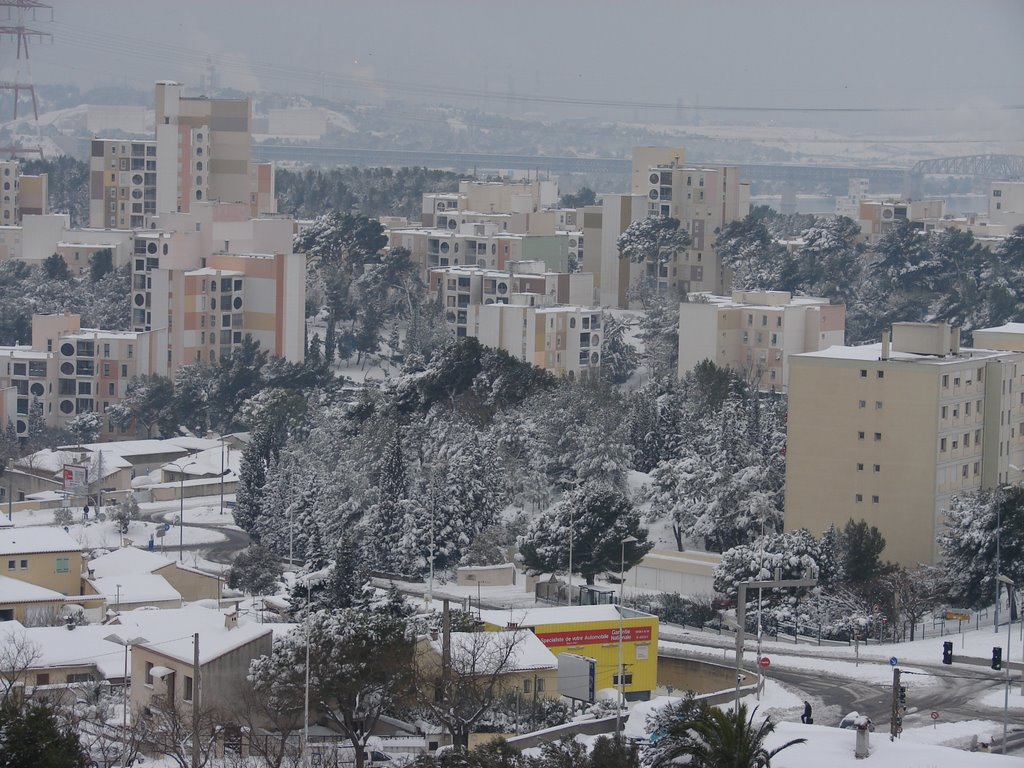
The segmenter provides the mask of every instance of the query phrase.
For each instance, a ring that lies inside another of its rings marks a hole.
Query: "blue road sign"
[[[890,657],[889,661],[890,665],[894,667],[897,666],[898,662],[898,658],[894,656]]]

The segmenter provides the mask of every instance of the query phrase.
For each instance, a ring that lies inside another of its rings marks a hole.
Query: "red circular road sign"
[[[930,715],[931,719],[935,720],[939,719],[940,715],[938,711],[932,711]]]
[[[770,668],[771,662],[769,657],[764,656],[759,659],[758,663],[760,667],[765,669]]]

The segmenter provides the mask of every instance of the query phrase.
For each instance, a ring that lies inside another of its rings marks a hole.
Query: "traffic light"
[[[953,641],[945,641],[943,644],[943,656],[942,663],[949,665],[953,663]]]
[[[1002,647],[993,647],[992,652],[991,668],[997,671],[1001,669],[1002,651]]]
[[[901,708],[906,709],[906,693],[907,691],[906,686],[902,685],[899,688],[898,697],[898,701]]]

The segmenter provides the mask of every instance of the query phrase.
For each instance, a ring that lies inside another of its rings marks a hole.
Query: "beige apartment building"
[[[785,392],[788,386],[791,355],[843,345],[845,338],[845,305],[831,305],[827,298],[794,296],[784,291],[734,291],[730,297],[695,292],[689,295],[689,302],[680,303],[679,349],[678,374],[681,378],[703,360],[710,360],[720,366],[731,368],[761,390]]]
[[[647,199],[647,215],[677,218],[690,235],[692,242],[690,247],[664,265],[648,265],[647,277],[656,279],[659,290],[684,292],[693,291],[709,291],[723,295],[729,288],[729,279],[723,270],[714,251],[715,233],[728,224],[748,216],[750,209],[750,184],[741,180],[738,168],[730,166],[700,166],[686,163],[683,148],[636,148],[633,155],[632,194],[644,194]]]
[[[64,596],[76,597],[82,594],[82,546],[60,527],[41,527],[9,528],[0,532],[0,574],[12,579],[46,589]]]
[[[171,370],[182,364],[216,361],[250,335],[272,354],[297,362],[304,359],[305,255],[292,253],[293,221],[283,217],[251,218],[245,204],[196,204],[191,212],[164,214],[152,219],[157,228],[138,232],[134,242],[135,252],[132,259],[132,326],[136,331],[166,329],[168,340],[167,361]]]
[[[18,436],[27,436],[30,410],[33,402],[38,403],[47,425],[61,427],[79,414],[87,412],[105,413],[125,397],[129,380],[138,375],[167,375],[166,332],[162,330],[144,331],[111,331],[81,328],[78,314],[33,315],[32,346],[0,346],[0,389],[10,387],[16,391],[14,425]],[[115,425],[107,419],[100,435],[107,440],[115,437]]]
[[[945,212],[945,201],[941,198],[927,200],[864,200],[860,201],[858,221],[862,233],[870,243],[875,243],[886,234],[901,220],[908,220],[923,231],[935,229]]]
[[[48,178],[46,174],[34,176],[22,174],[20,161],[13,160],[0,160],[0,214],[0,226],[20,225],[23,215],[44,215],[48,213]]]
[[[896,323],[880,343],[854,347],[836,347],[790,357],[785,529],[806,528],[818,536],[831,524],[841,527],[851,518],[877,526],[888,542],[882,557],[907,566],[936,562],[940,556],[936,541],[952,496],[959,492],[994,487],[1020,477],[1011,467],[1024,464],[1024,353],[961,348],[959,329],[943,324]]]
[[[450,217],[457,212],[473,212],[481,214],[514,214],[522,216],[556,206],[558,199],[558,190],[556,182],[548,180],[526,181],[489,181],[461,180],[457,193],[428,193],[422,197],[421,226],[433,228],[441,226],[440,217]],[[525,232],[529,230],[518,228],[514,231]]]
[[[182,84],[162,80],[155,85],[155,140],[123,140],[93,139],[90,152],[90,226],[96,228],[140,229],[147,225],[146,217],[161,213],[190,211],[196,202],[213,201],[242,203],[249,207],[251,216],[276,212],[273,164],[251,161],[251,103],[249,99],[216,99],[182,96]]]

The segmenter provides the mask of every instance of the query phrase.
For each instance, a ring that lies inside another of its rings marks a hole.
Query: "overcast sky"
[[[32,73],[37,83],[72,82],[82,87],[125,84],[148,88],[155,79],[175,79],[197,88],[209,58],[223,86],[336,96],[404,97],[418,87],[436,89],[437,98],[494,107],[511,91],[521,97],[540,96],[554,101],[530,103],[530,111],[558,114],[568,110],[603,117],[614,108],[596,102],[649,102],[672,105],[843,108],[1005,107],[1024,103],[1024,2],[1017,0],[855,0],[841,3],[815,0],[661,2],[592,0],[509,0],[505,2],[444,0],[364,0],[360,2],[237,0],[53,0],[55,21],[41,13],[35,26],[54,32],[53,44],[32,44]],[[9,68],[13,45],[0,49]],[[1020,124],[1020,112],[1001,116]]]

